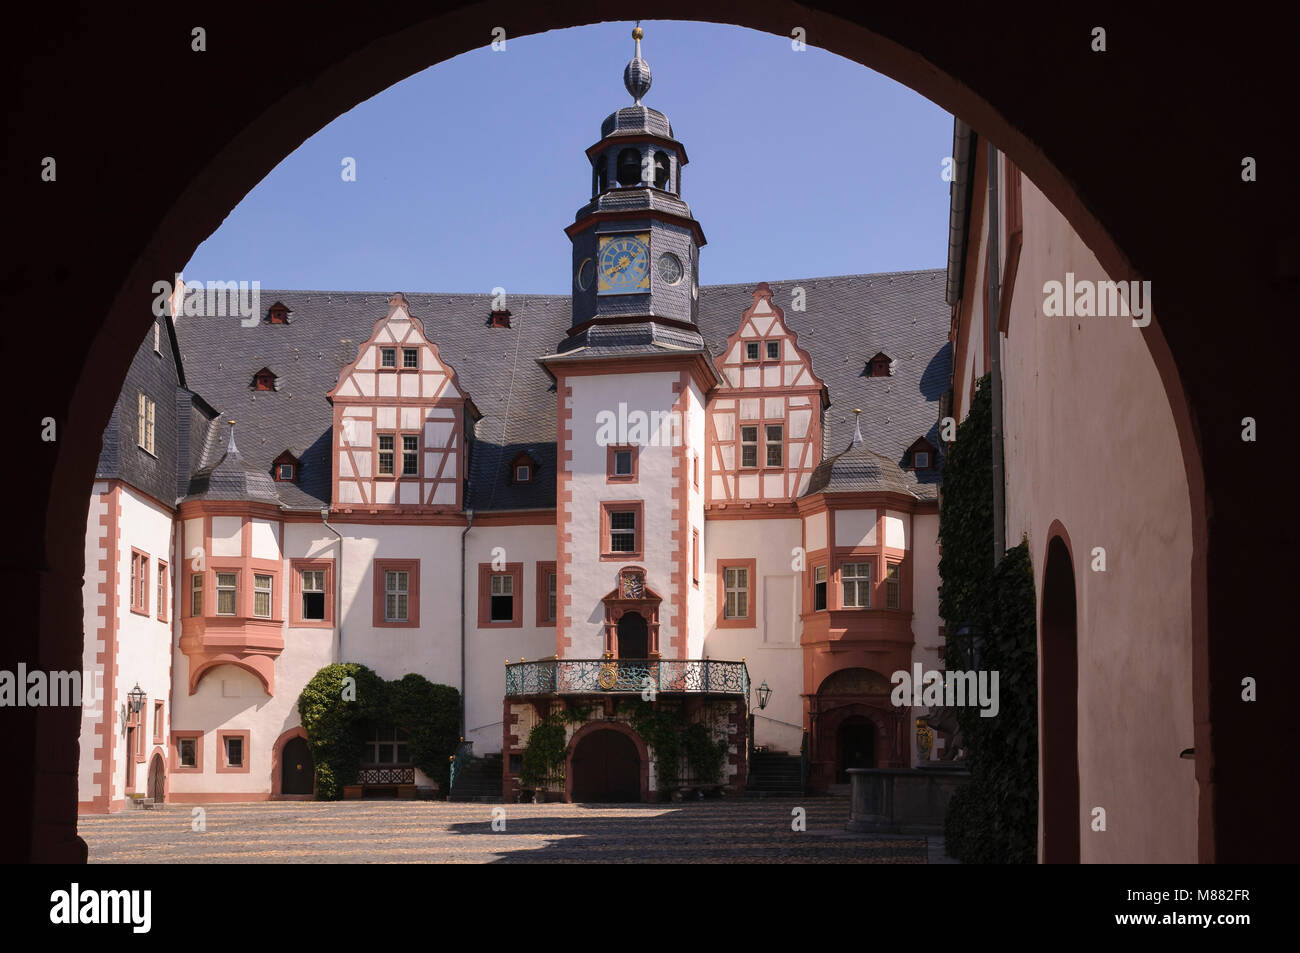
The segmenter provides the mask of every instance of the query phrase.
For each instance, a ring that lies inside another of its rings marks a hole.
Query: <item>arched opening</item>
[[[306,739],[300,735],[290,739],[282,748],[280,760],[280,790],[282,795],[304,796],[314,794],[314,766]]]
[[[572,783],[572,800],[579,802],[619,803],[640,801],[641,758],[636,745],[628,735],[612,729],[598,729],[577,740],[574,747],[569,770]]]
[[[670,170],[670,159],[667,153],[663,151],[656,151],[654,155],[654,184],[657,189],[667,189],[669,186]]]
[[[147,788],[147,797],[155,803],[163,803],[165,796],[165,769],[163,755],[156,751],[152,757],[149,770]]]
[[[619,152],[617,160],[617,178],[620,185],[625,186],[635,186],[641,183],[642,169],[641,153],[637,150],[632,148],[625,148]]]
[[[1080,859],[1080,814],[1078,748],[1078,679],[1076,594],[1073,568],[1069,548],[1059,534],[1049,544],[1044,565],[1041,607],[1040,768],[1041,775],[1042,861],[1048,863],[1078,863]]]
[[[875,743],[876,727],[868,718],[861,716],[851,716],[841,723],[837,733],[837,783],[845,783],[849,781],[848,768],[875,768]]]
[[[1226,114],[1218,90],[1228,68],[1187,69],[1193,25],[1135,13],[1137,30],[1176,37],[1155,55],[1118,60],[1103,74],[1044,70],[1032,96],[1023,93],[1024,62],[1008,51],[1005,25],[973,10],[945,17],[942,26],[886,11],[838,13],[777,3],[745,10],[744,24],[784,37],[797,21],[834,52],[888,74],[960,115],[996,142],[1057,205],[1115,278],[1137,277],[1132,261],[1159,282],[1178,321],[1142,332],[1166,387],[1183,446],[1195,538],[1192,566],[1195,710],[1202,860],[1274,855],[1279,848],[1251,820],[1265,803],[1269,740],[1224,679],[1211,698],[1210,667],[1249,672],[1283,648],[1268,600],[1243,605],[1239,595],[1244,580],[1264,591],[1282,588],[1282,536],[1261,538],[1249,513],[1251,469],[1239,466],[1240,431],[1224,424],[1239,408],[1272,406],[1280,385],[1270,374],[1238,375],[1230,381],[1197,372],[1229,293],[1250,313],[1277,313],[1291,287],[1272,270],[1289,266],[1269,219],[1285,201],[1240,202],[1240,181],[1207,181],[1199,164],[1177,162],[1178,147],[1208,122],[1253,129],[1260,149],[1270,149],[1279,136],[1262,121],[1269,103],[1232,101]],[[32,502],[15,513],[14,534],[43,542],[41,557],[15,568],[17,583],[52,595],[23,608],[13,658],[54,657],[63,668],[77,668],[81,650],[80,599],[86,506],[99,440],[145,321],[140,306],[157,275],[173,273],[255,182],[320,126],[405,75],[475,47],[506,10],[517,36],[572,25],[587,13],[505,5],[486,7],[478,29],[448,29],[469,14],[408,4],[367,21],[349,18],[310,24],[312,58],[276,58],[268,52],[303,25],[289,14],[269,14],[259,37],[246,38],[248,58],[276,64],[270,72],[172,89],[155,83],[120,138],[140,145],[93,156],[99,175],[60,182],[58,202],[114,216],[120,238],[111,254],[96,254],[101,229],[64,230],[65,216],[49,212],[43,183],[16,198],[15,218],[29,239],[13,264],[15,274],[47,276],[16,287],[14,308],[36,314],[51,282],[89,290],[68,340],[64,376],[32,399],[60,425],[58,444],[15,478],[14,496]],[[30,710],[16,715],[0,760],[31,782],[6,793],[15,825],[33,836],[14,840],[13,855],[63,861],[85,855],[75,833],[76,722],[56,711]],[[209,131],[214,147],[158,170],[159,204],[131,209],[102,198],[102,182],[126,180],[125,171],[148,164],[146,117],[181,115],[187,107],[217,118]],[[1219,220],[1224,234],[1259,234],[1250,252],[1231,250],[1225,264],[1237,279],[1218,288],[1183,280],[1195,229],[1170,229],[1169,214],[1189,194],[1199,198],[1190,214]],[[72,24],[49,33],[61,58],[93,65],[107,52],[143,44],[164,50],[171,23]],[[24,117],[105,116],[124,88],[145,88],[145,57],[91,87],[41,89]],[[1160,177],[1115,172],[1113,136],[1080,137],[1068,117],[1084,102],[1099,114],[1152,115],[1126,147],[1166,173]],[[1019,24],[1015,47],[1063,63],[1070,34],[1047,22]],[[728,21],[738,14],[725,3],[670,7],[665,13]],[[33,824],[45,790],[58,791],[62,807],[48,824]],[[1141,78],[1162,72],[1181,77],[1179,97],[1169,97]],[[1259,52],[1262,88],[1285,61]],[[15,350],[35,350],[38,330],[20,328]],[[1223,43],[1234,51],[1245,47],[1230,23]],[[238,24],[217,13],[209,29],[232,31]],[[1259,332],[1280,341],[1295,329],[1272,326]],[[1204,517],[1209,502],[1218,516],[1212,538]],[[61,156],[90,148],[69,139]],[[1231,771],[1216,771],[1216,757],[1231,757]],[[39,726],[50,745],[30,746]],[[1246,626],[1260,634],[1250,641],[1235,635]]]
[[[644,659],[649,658],[648,627],[645,618],[638,612],[625,612],[617,623],[617,657],[621,659]]]

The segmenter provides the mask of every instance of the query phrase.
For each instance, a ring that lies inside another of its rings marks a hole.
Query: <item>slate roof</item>
[[[332,407],[325,396],[387,309],[390,292],[261,291],[263,302],[281,301],[295,311],[292,324],[243,326],[239,318],[182,317],[176,325],[188,385],[224,415],[209,424],[196,470],[220,468],[228,417],[236,419],[241,465],[265,473],[273,491],[287,507],[314,510],[329,502]],[[907,448],[922,435],[938,448],[938,405],[950,376],[949,309],[944,300],[944,270],[770,281],[773,296],[829,391],[832,406],[825,412],[824,459],[848,451],[854,429],[853,408],[862,408],[861,425],[867,448],[900,466]],[[556,399],[553,381],[536,359],[555,352],[571,324],[570,295],[511,296],[511,328],[489,328],[492,295],[404,293],[410,308],[483,416],[474,429],[467,505],[477,510],[554,508]],[[716,358],[752,303],[755,283],[700,287],[699,327],[708,351]],[[508,462],[523,449],[540,463],[534,482],[520,486],[509,483]],[[301,460],[297,485],[271,481],[271,461],[288,448]],[[869,357],[883,350],[896,361],[893,377],[866,377]],[[253,373],[266,365],[284,382],[278,391],[255,391],[250,385]],[[807,310],[792,310],[794,288],[802,287]],[[854,472],[850,460],[830,474]]]

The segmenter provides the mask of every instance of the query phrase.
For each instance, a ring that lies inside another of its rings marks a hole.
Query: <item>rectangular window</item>
[[[610,511],[610,551],[614,553],[632,553],[637,551],[636,540],[637,536],[636,511]]]
[[[418,437],[413,435],[404,435],[402,439],[403,445],[403,467],[402,472],[403,476],[418,476]]]
[[[741,467],[752,468],[758,466],[758,426],[741,426]]]
[[[828,570],[826,566],[819,566],[814,568],[813,587],[813,595],[814,611],[826,610],[827,606],[827,586]]]
[[[168,616],[167,606],[168,582],[168,565],[159,559],[158,564],[156,593],[157,615],[158,620],[166,621]]]
[[[747,342],[745,356],[747,361],[758,361],[760,356],[760,349],[759,342]]]
[[[272,576],[268,574],[258,574],[254,573],[254,616],[261,618],[270,618],[272,614]]]
[[[138,411],[137,432],[138,446],[151,454],[155,452],[155,416],[156,406],[154,401],[147,397],[142,393],[138,394]]]
[[[554,622],[557,618],[557,602],[558,574],[553,571],[546,574],[547,580],[547,610],[546,619]]]
[[[366,742],[363,757],[363,763],[373,765],[397,765],[410,763],[409,736],[405,730],[398,728],[381,728],[374,731]]]
[[[779,359],[780,345],[779,341],[768,341],[766,344],[766,356],[769,361],[775,361]]]
[[[130,607],[133,612],[148,614],[148,591],[149,565],[148,556],[132,549],[130,567]]]
[[[236,615],[237,607],[237,573],[231,573],[216,572],[217,601],[216,614],[221,615],[231,616]]]
[[[402,354],[403,358],[403,363],[402,365],[404,369],[418,369],[419,365],[419,353],[418,349],[412,348],[403,348]]]
[[[724,619],[745,619],[749,617],[750,583],[749,571],[747,567],[725,567],[724,572],[724,584],[725,598]]]
[[[915,451],[913,463],[915,469],[926,469],[930,466],[929,459],[929,455],[928,451]]]
[[[385,621],[392,622],[404,622],[409,621],[409,573],[404,571],[389,571],[385,574]]]
[[[515,476],[516,483],[527,483],[530,479],[530,467],[526,464],[521,464],[516,467]]]
[[[638,448],[630,445],[607,445],[606,450],[607,476],[607,483],[633,483],[638,481]]]
[[[302,619],[308,621],[323,621],[325,617],[325,574],[323,570],[303,570],[300,575],[302,603]]]
[[[195,573],[191,575],[191,609],[190,616],[197,617],[203,614],[203,573]]]
[[[154,705],[153,728],[153,740],[155,744],[161,744],[163,740],[164,706],[164,702],[160,701],[155,701]]]
[[[197,738],[191,737],[184,737],[177,740],[178,757],[179,765],[185,768],[197,768]]]
[[[841,565],[841,577],[843,592],[842,604],[844,608],[871,608],[871,564],[866,562],[859,563],[845,563]]]
[[[508,622],[514,619],[514,576],[509,574],[493,574],[490,581],[490,622]]]
[[[285,463],[279,465],[279,479],[282,481],[292,481],[294,475],[293,471],[294,469],[292,464]]]
[[[765,428],[766,432],[766,467],[781,467],[783,463],[783,425],[768,424]]]
[[[899,564],[892,563],[887,566],[886,585],[887,609],[900,609],[900,583]]]
[[[550,627],[556,624],[558,609],[558,575],[556,562],[551,561],[540,561],[536,563],[535,582],[535,608],[537,625]],[[519,590],[522,583],[522,575],[515,586],[516,594],[521,594]],[[489,603],[488,610],[490,616],[491,607]]]
[[[394,469],[395,435],[391,434],[380,434],[378,438],[378,473],[382,475],[393,475]]]
[[[693,482],[695,488],[699,489],[699,458],[698,454],[692,454],[692,460]]]
[[[692,545],[691,572],[693,585],[698,589],[699,583],[699,531],[692,528]]]
[[[389,347],[381,348],[381,368],[396,368],[396,349]]]
[[[377,628],[387,627],[414,628],[419,626],[420,561],[416,559],[394,558],[377,558],[373,563],[372,624]]]
[[[224,738],[225,745],[226,767],[242,767],[244,760],[244,750],[242,737],[232,737],[228,736]]]
[[[614,475],[623,476],[632,474],[632,466],[633,454],[631,450],[620,450],[615,452],[614,457]]]

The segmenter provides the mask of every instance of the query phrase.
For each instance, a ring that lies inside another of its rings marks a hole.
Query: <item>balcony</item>
[[[749,699],[750,682],[745,661],[721,661],[705,659],[606,659],[552,659],[506,664],[506,697],[575,694],[640,694],[652,689],[656,694],[711,695],[737,695]]]

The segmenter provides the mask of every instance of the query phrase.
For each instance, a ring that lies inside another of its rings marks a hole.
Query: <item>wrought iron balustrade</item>
[[[704,659],[552,659],[506,664],[506,696],[561,694],[641,693],[651,689],[657,693],[722,694],[749,695],[750,684],[746,664],[742,661],[724,661]]]

